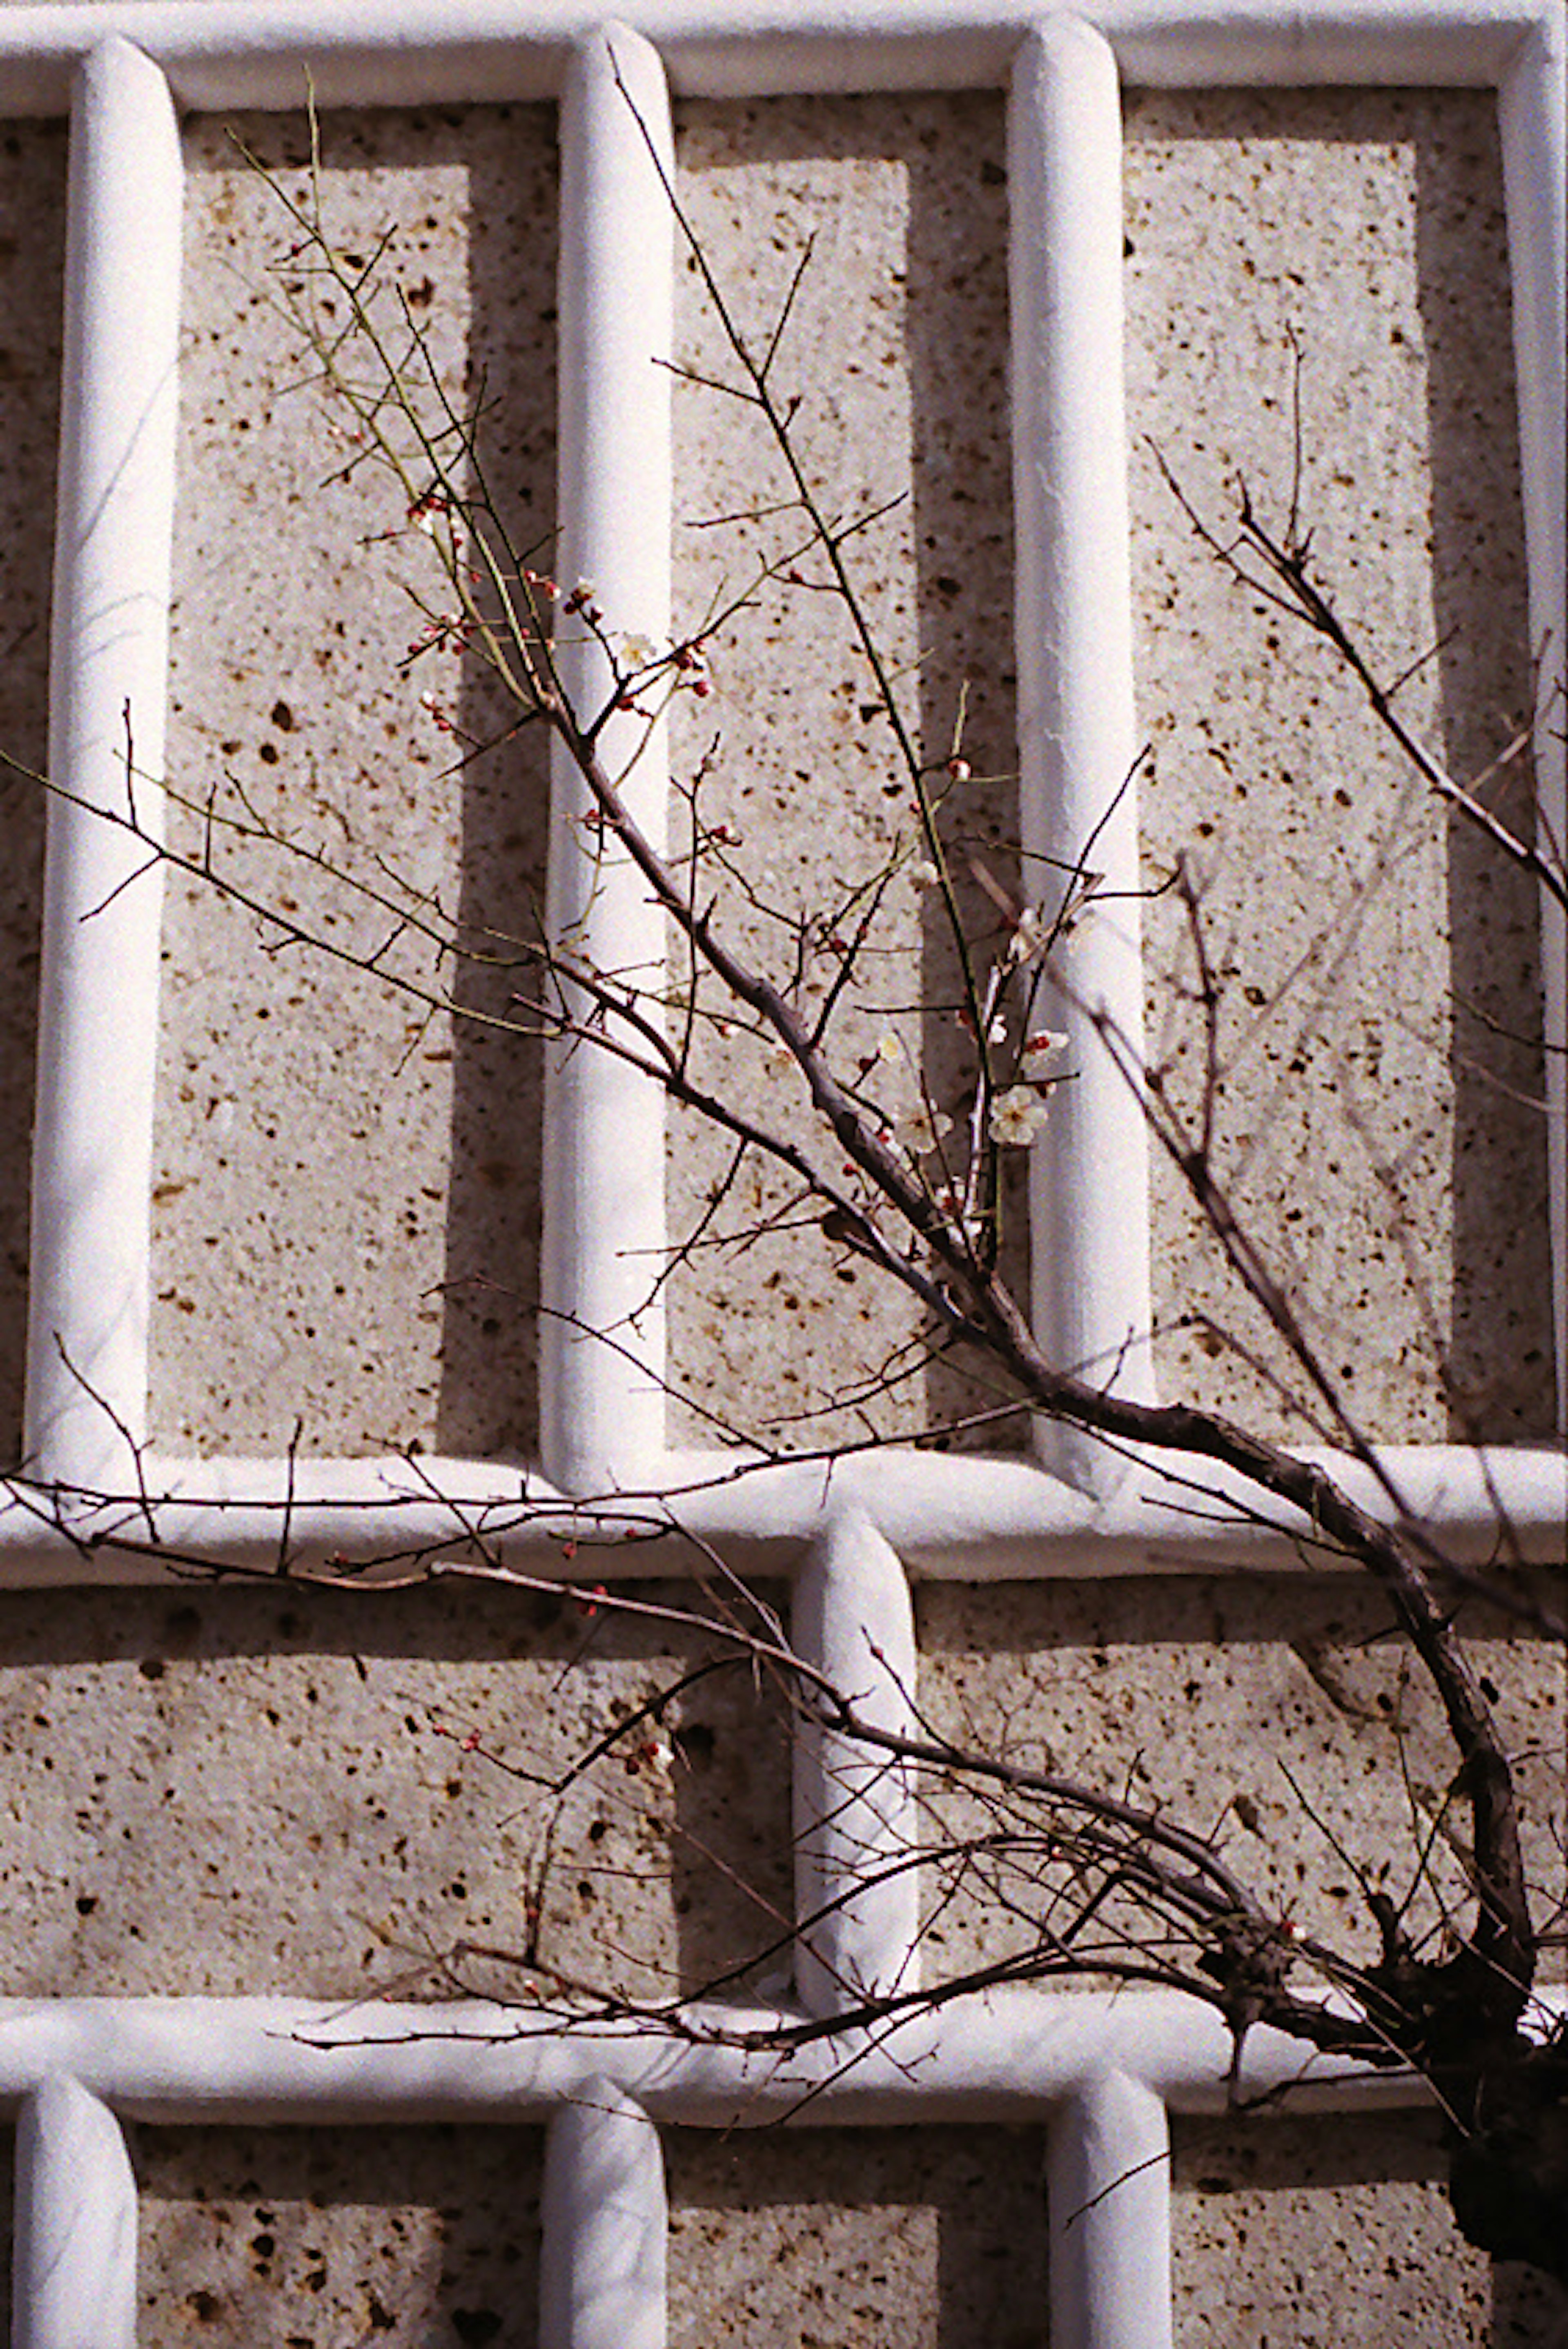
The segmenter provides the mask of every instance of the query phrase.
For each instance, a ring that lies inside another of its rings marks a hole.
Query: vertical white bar
[[[552,2122],[547,2137],[543,2206],[540,2349],[663,2349],[667,2339],[666,2276],[668,2219],[664,2170],[658,2132],[644,2112],[606,2079],[588,2079]]]
[[[1500,119],[1508,219],[1532,640],[1543,667],[1538,683],[1534,754],[1542,846],[1547,854],[1568,859],[1568,787],[1565,783],[1564,729],[1568,724],[1568,490],[1565,486],[1565,286],[1568,283],[1568,139],[1565,135],[1568,20],[1555,15],[1537,27],[1516,56],[1500,89]],[[1542,937],[1548,1112],[1549,1181],[1559,1427],[1568,1435],[1568,924],[1559,905],[1542,892]]]
[[[1121,127],[1117,73],[1109,44],[1084,22],[1063,16],[1028,36],[1014,64],[1009,118],[1012,403],[1022,820],[1025,894],[1054,915],[1080,867],[1101,876],[1101,898],[1074,922],[1055,958],[1061,986],[1043,989],[1037,1021],[1070,1037],[1074,1079],[1059,1087],[1031,1165],[1034,1329],[1052,1362],[1125,1395],[1151,1399],[1147,1134],[1139,1104],[1096,1027],[1107,1022],[1126,1060],[1141,1068],[1143,1023],[1131,616],[1122,358]],[[1040,1422],[1035,1444],[1044,1465],[1085,1492],[1108,1496],[1127,1472],[1122,1460],[1067,1424]]]
[[[612,26],[580,47],[569,68],[561,110],[562,173],[558,574],[564,584],[590,580],[607,628],[667,641],[670,609],[671,417],[668,360],[671,351],[673,217],[649,147],[673,171],[669,96],[659,55],[641,36]],[[664,1448],[663,1309],[649,1297],[664,1263],[665,1105],[661,1090],[608,1053],[579,1041],[555,1049],[549,1067],[545,1156],[541,1353],[542,1437],[545,1473],[563,1488],[587,1494],[639,1480]],[[550,899],[551,934],[600,973],[656,988],[665,961],[664,923],[630,860],[608,851],[583,821],[594,803],[558,745],[554,764]],[[629,769],[623,788],[633,815],[655,845],[665,841],[669,784],[664,730],[628,714],[607,730],[603,747],[611,770]],[[562,620],[560,660],[580,716],[597,711],[612,688],[608,662],[582,623]]]
[[[127,1487],[133,1464],[109,1413],[139,1442],[145,1422],[151,1172],[162,874],[145,849],[94,810],[128,811],[127,724],[134,749],[136,812],[150,835],[161,837],[169,595],[174,480],[182,173],[176,117],[163,74],[127,41],[111,36],[84,59],[75,86],[71,122],[62,419],[54,587],[48,813],[34,1164],[26,1454],[36,1476],[87,1486]]]
[[[109,2109],[75,2080],[57,2076],[47,2081],[23,2104],[18,2128],[12,2337],[16,2349],[133,2349],[137,2313],[137,2196],[120,2126]]]
[[[801,1932],[796,1946],[796,1990],[807,2010],[821,2016],[852,2009],[865,1999],[919,1986],[919,1885],[916,1868],[904,1865],[914,1840],[913,1808],[906,1769],[890,1755],[812,1724],[797,1731],[794,1751],[795,1899]],[[794,1585],[792,1638],[801,1659],[815,1666],[879,1730],[912,1735],[917,1656],[910,1594],[902,1562],[879,1532],[863,1515],[836,1520],[806,1560]]]
[[[1169,2142],[1167,2110],[1161,2098],[1140,2083],[1111,2071],[1053,2113],[1049,2133],[1051,2339],[1076,2349],[1171,2349]]]

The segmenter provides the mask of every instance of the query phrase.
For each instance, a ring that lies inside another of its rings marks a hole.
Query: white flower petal
[[[1022,1147],[1031,1143],[1048,1116],[1047,1105],[1030,1086],[1020,1083],[996,1097],[992,1102],[988,1129],[991,1139],[1001,1146]]]

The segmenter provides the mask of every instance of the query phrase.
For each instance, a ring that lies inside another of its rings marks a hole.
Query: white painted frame
[[[285,1999],[88,1999],[0,2002],[0,2103],[19,2114],[14,2344],[26,2349],[134,2349],[136,2189],[120,2123],[298,2125],[545,2124],[546,2129],[540,2349],[662,2349],[665,2334],[667,2190],[657,2130],[669,2124],[737,2131],[769,2126],[1044,2123],[1047,2130],[1053,2349],[1170,2349],[1168,2116],[1225,2113],[1231,2042],[1218,2014],[1178,1995],[1017,1992],[968,2000],[912,2023],[846,2062],[842,2046],[818,2045],[785,2058],[682,2044],[632,2028],[559,2030],[492,2006],[329,2006]],[[1261,2029],[1249,2037],[1240,2088],[1248,2098],[1280,2096],[1295,2114],[1395,2111],[1423,2101],[1409,2075],[1366,2075]],[[798,2020],[797,2009],[714,2009],[720,2026],[768,2028]]]
[[[667,1452],[662,1431],[663,1328],[653,1311],[615,1349],[581,1333],[624,1323],[632,1268],[665,1245],[663,1102],[607,1056],[563,1055],[547,1081],[540,1474],[470,1461],[162,1459],[145,1454],[150,1194],[161,878],[92,808],[122,803],[125,704],[143,771],[161,759],[180,260],[179,109],[296,104],[306,63],[322,104],[549,94],[563,100],[562,562],[654,636],[669,615],[670,413],[646,389],[670,325],[670,286],[627,285],[626,254],[659,249],[663,202],[586,9],[347,0],[326,5],[88,4],[0,11],[0,109],[72,109],[66,373],[53,656],[50,816],[41,1000],[26,1449],[32,1482],[0,1495],[0,1580],[79,1580],[85,1562],[50,1526],[37,1493],[122,1495],[144,1478],[165,1537],[193,1560],[267,1555],[286,1506],[296,1556],[458,1544],[477,1517],[516,1547],[560,1532],[574,1502],[681,1493],[683,1515],[705,1533],[798,1549],[841,1505],[867,1513],[919,1573],[1123,1572],[1293,1553],[1228,1517],[1223,1479],[1193,1492],[1075,1432],[1042,1425],[1035,1465],[885,1455],[833,1479],[782,1468],[735,1487],[732,1458]],[[1509,210],[1532,636],[1563,642],[1563,27],[1552,0],[1319,0],[1282,19],[1273,0],[1206,15],[1156,0],[1078,13],[1034,5],[846,0],[825,16],[757,0],[662,0],[618,36],[647,119],[668,140],[668,85],[696,93],[1000,83],[1010,86],[1019,676],[1023,819],[1031,846],[1072,859],[1135,745],[1120,365],[1119,73],[1145,83],[1427,80],[1497,88]],[[1136,898],[1074,938],[1081,1079],[1034,1154],[1035,1321],[1055,1359],[1112,1363],[1119,1388],[1149,1394],[1147,1133],[1088,1018],[1102,1004],[1135,1042],[1142,1015]],[[1388,1447],[1383,1457],[1410,1510],[1469,1555],[1490,1555],[1504,1517],[1528,1553],[1558,1553],[1568,1507],[1563,1452],[1543,1447]],[[1559,1380],[1568,1412],[1568,1061],[1551,1060],[1553,1304]],[[551,902],[559,921],[582,913],[576,784],[556,768]],[[626,870],[597,890],[587,915],[654,960],[661,945],[640,887]],[[1563,921],[1549,904],[1542,925],[1548,1039],[1568,1036]],[[1114,886],[1133,874],[1137,824],[1130,793],[1097,849]],[[1544,819],[1563,837],[1562,739],[1542,727],[1538,764]],[[646,821],[663,820],[663,742],[651,740],[634,780]],[[135,273],[116,191],[136,172]],[[141,1578],[158,1567],[127,1556],[101,1559],[105,1576]],[[1386,1506],[1368,1478],[1334,1461],[1374,1506]]]
[[[1158,1479],[1046,1430],[1032,1464],[897,1455],[736,1481],[720,1463],[664,1450],[660,1331],[644,1325],[641,1362],[572,1339],[559,1320],[542,1363],[543,1474],[472,1462],[193,1462],[149,1458],[144,1423],[159,877],[91,810],[119,802],[128,698],[140,767],[156,775],[161,747],[180,273],[180,110],[296,105],[307,60],[321,105],[560,97],[563,105],[563,564],[591,574],[615,612],[656,633],[669,616],[668,497],[626,528],[625,484],[670,482],[669,417],[647,400],[645,363],[668,334],[667,286],[630,338],[623,270],[632,232],[658,201],[605,65],[607,26],[564,0],[89,0],[0,9],[0,112],[70,112],[66,378],[54,639],[27,1445],[34,1480],[0,1506],[0,1578],[16,1584],[83,1579],[84,1560],[47,1523],[49,1489],[99,1495],[148,1485],[164,1537],[195,1561],[273,1555],[286,1510],[294,1554],[458,1546],[478,1524],[516,1555],[613,1495],[628,1524],[679,1491],[683,1520],[741,1558],[797,1568],[794,1629],[803,1653],[900,1719],[914,1684],[909,1578],[1183,1569],[1290,1557],[1290,1527],[1249,1526],[1211,1479],[1204,1521]],[[134,2327],[132,2185],[117,2118],[552,2117],[545,2199],[545,2337],[551,2349],[664,2339],[662,2173],[645,2119],[743,2123],[773,2116],[825,2064],[811,2117],[1045,2119],[1051,2137],[1053,2336],[1064,2349],[1168,2349],[1168,2114],[1222,2101],[1230,2048],[1209,2011],[1154,1996],[969,2001],[836,2073],[831,2057],[797,2058],[784,2075],[718,2050],[633,2036],[529,2029],[513,2014],[320,2011],[251,2001],[30,2001],[0,2008],[0,2095],[21,2110],[16,2340],[122,2349]],[[1532,636],[1563,644],[1563,18],[1554,0],[1106,0],[1078,12],[1016,0],[654,0],[612,32],[656,140],[668,140],[668,96],[968,86],[1009,87],[1021,727],[1031,844],[1072,854],[1134,740],[1121,421],[1105,383],[1119,381],[1118,84],[1458,83],[1497,89],[1509,217]],[[663,1242],[663,1106],[607,1063],[578,1053],[548,1078],[545,1271],[552,1300],[590,1328],[622,1310],[618,1256]],[[814,1937],[797,1966],[798,2013],[831,2016],[846,1984],[913,1980],[916,1920],[907,1878],[872,1869],[905,1839],[898,1787],[809,1746],[797,1762],[799,1914],[835,1909],[831,1937]],[[1074,1201],[1041,1255],[1035,1311],[1066,1357],[1115,1354],[1147,1324],[1146,1140],[1125,1090],[1088,1050],[1056,1162],[1115,1174],[1103,1210]],[[1415,1513],[1463,1554],[1489,1553],[1501,1513],[1536,1555],[1560,1554],[1567,1515],[1564,1454],[1551,1448],[1391,1447],[1384,1457]],[[1136,1034],[1139,966],[1131,916],[1085,931],[1074,982]],[[1248,2048],[1257,2082],[1358,2105],[1413,2094],[1410,2082],[1358,2079],[1261,2034]],[[1554,1066],[1552,1211],[1559,1381],[1568,1386],[1568,1066]],[[612,1223],[602,1140],[610,1115],[642,1168],[631,1209],[618,1190]],[[1566,1039],[1561,919],[1542,916],[1549,1040]],[[571,779],[557,775],[553,901],[570,918]],[[1538,776],[1547,821],[1563,837],[1562,743],[1543,731]],[[134,170],[137,307],[123,298],[125,210],[115,202]],[[636,926],[647,916],[611,880],[592,916]],[[656,821],[665,797],[656,740],[636,788]],[[1134,852],[1133,810],[1109,843],[1113,883]],[[1058,331],[1074,310],[1102,321],[1108,340]],[[1136,1345],[1118,1375],[1148,1392],[1147,1354]],[[1044,482],[1072,518],[1041,526]],[[108,1571],[133,1579],[159,1570],[122,1556]],[[1338,1460],[1347,1484],[1376,1506],[1371,1482]]]

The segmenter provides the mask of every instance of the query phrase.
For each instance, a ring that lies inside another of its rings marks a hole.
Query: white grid
[[[669,352],[670,286],[649,287],[649,222],[669,219],[612,73],[603,23],[572,5],[233,5],[16,6],[0,13],[0,111],[71,111],[67,350],[54,622],[49,812],[26,1446],[36,1485],[88,1497],[147,1480],[166,1543],[207,1562],[272,1556],[286,1501],[295,1557],[457,1546],[478,1522],[523,1554],[540,1506],[556,1505],[550,1561],[575,1502],[623,1495],[628,1516],[679,1489],[683,1522],[741,1556],[797,1560],[795,1638],[830,1674],[863,1679],[867,1629],[888,1660],[881,1702],[897,1716],[916,1669],[908,1574],[1038,1576],[1266,1560],[1282,1544],[1174,1506],[1158,1479],[1045,1428],[1034,1464],[891,1457],[734,1481],[732,1464],[664,1450],[660,1337],[647,1317],[640,1363],[577,1334],[622,1319],[627,1262],[664,1245],[662,1103],[603,1056],[572,1055],[548,1076],[541,1477],[471,1462],[390,1461],[137,1461],[146,1409],[149,1217],[161,888],[92,807],[122,803],[123,705],[130,700],[139,766],[159,770],[165,683],[180,274],[179,109],[296,106],[306,61],[322,106],[555,96],[562,101],[561,570],[593,576],[617,618],[657,636],[669,622],[670,424],[647,393],[648,358]],[[1069,861],[1134,749],[1123,421],[1105,386],[1119,381],[1119,84],[1460,83],[1497,88],[1508,202],[1532,640],[1563,646],[1563,31],[1550,0],[1186,7],[1158,0],[1091,9],[843,0],[814,9],[662,0],[612,36],[644,122],[669,142],[669,96],[973,86],[1009,88],[1022,796],[1027,843]],[[553,2118],[545,2205],[545,2337],[552,2346],[663,2339],[662,2185],[653,2121],[760,2121],[796,2100],[811,2066],[587,2032],[521,2037],[506,2016],[377,2013],[330,2059],[299,2043],[323,2018],[279,2002],[130,2000],[0,2006],[0,2093],[22,2106],[15,2337],[39,2349],[133,2338],[134,2193],[116,2118]],[[825,2055],[815,2118],[1048,2118],[1051,2143],[1053,2337],[1062,2349],[1154,2349],[1170,2340],[1166,2110],[1219,2106],[1231,2048],[1215,2016],[1178,2001],[1011,1993],[929,2018],[846,2070]],[[1036,1325],[1064,1360],[1112,1357],[1148,1317],[1147,1147],[1135,1105],[1085,1037],[1084,1078],[1036,1177],[1036,1213],[1069,1202],[1037,1256]],[[846,1781],[843,1756],[808,1748],[797,1767],[800,1913],[833,1906],[835,1943],[801,1955],[796,1991],[807,2013],[830,2014],[845,1981],[909,1983],[915,1930],[908,1872],[854,1889],[903,1826],[874,1784]],[[1566,1482],[1560,1449],[1391,1448],[1387,1463],[1415,1507],[1459,1550],[1486,1555],[1503,1510],[1529,1553],[1561,1554]],[[0,1509],[0,1577],[16,1584],[81,1580],[84,1560],[20,1485]],[[1136,1034],[1141,972],[1127,916],[1085,932],[1074,988]],[[1560,1393],[1568,1379],[1567,1062],[1552,1064],[1553,1293]],[[555,777],[553,908],[572,916],[574,779]],[[1561,916],[1542,916],[1549,1042],[1568,1033]],[[639,889],[609,884],[589,912],[626,940],[648,917]],[[1361,2101],[1412,2093],[1314,2065],[1311,2096]],[[1548,823],[1563,837],[1563,748],[1543,731],[1538,773]],[[1301,2050],[1261,2037],[1248,2052],[1259,2085],[1301,2076]],[[649,828],[661,821],[667,786],[655,741],[634,781]],[[1108,848],[1112,887],[1137,854],[1131,802]],[[1132,1350],[1117,1375],[1147,1390],[1147,1361]],[[157,1566],[123,1555],[105,1571],[141,1578]]]

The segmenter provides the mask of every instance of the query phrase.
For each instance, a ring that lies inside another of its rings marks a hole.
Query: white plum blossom
[[[432,539],[437,538],[437,519],[450,519],[452,511],[451,501],[440,488],[432,485],[415,499],[408,507],[408,520],[411,526]]]
[[[919,857],[911,860],[906,869],[911,884],[918,888],[929,888],[937,886],[940,877],[936,864],[929,858]]]
[[[898,1112],[883,1136],[912,1157],[922,1156],[935,1148],[945,1135],[952,1130],[953,1122],[950,1115],[921,1103]]]
[[[621,657],[628,667],[639,669],[650,667],[660,658],[659,651],[651,636],[642,632],[628,632],[622,638],[620,648]]]
[[[1031,1086],[1018,1083],[992,1100],[989,1120],[989,1137],[999,1145],[1021,1147],[1029,1145],[1048,1116],[1047,1104]]]
[[[1042,1030],[1032,1033],[1023,1041],[1020,1061],[1020,1075],[1025,1081],[1036,1084],[1054,1081],[1065,1072],[1063,1064],[1071,1048],[1068,1036],[1056,1031]]]
[[[1043,956],[1050,944],[1051,931],[1043,908],[1024,907],[1018,916],[1007,950],[1007,960],[1012,967],[1017,968]]]
[[[982,1242],[986,1219],[967,1212],[969,1203],[961,1188],[952,1185],[943,1185],[933,1195],[934,1202],[947,1218],[954,1233],[966,1245],[975,1248]]]

